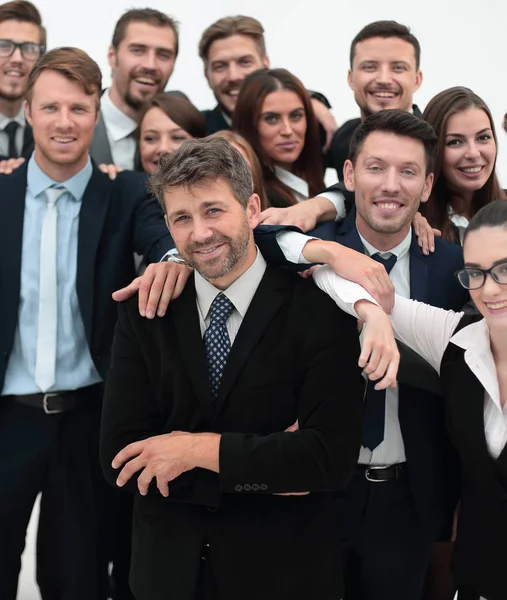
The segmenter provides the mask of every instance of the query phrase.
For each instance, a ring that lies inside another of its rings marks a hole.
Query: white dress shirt
[[[266,269],[266,263],[258,248],[255,260],[248,270],[244,273],[225,290],[218,289],[200,275],[196,269],[195,274],[196,301],[199,315],[201,333],[202,337],[210,323],[210,310],[212,302],[219,293],[223,293],[233,304],[234,308],[227,320],[226,325],[232,347],[244,317],[263,277]]]
[[[362,446],[359,457],[359,464],[385,465],[406,462],[405,450],[398,415],[398,408],[399,402],[397,389],[389,388],[386,392],[386,407],[384,441],[373,451]],[[407,298],[410,298],[410,258],[409,254],[412,236],[412,229],[402,241],[388,252],[380,252],[382,257],[387,258],[392,254],[396,255],[397,261],[391,271],[390,278],[398,294]],[[302,254],[303,248],[309,237],[295,232],[282,232],[277,235],[278,242],[286,260],[296,263],[307,263]],[[379,251],[368,242],[359,234],[367,255],[371,256]]]
[[[453,208],[449,204],[448,209],[448,216],[450,221],[455,225],[458,230],[459,234],[460,244],[463,245],[464,235],[467,228],[469,224],[468,218],[462,215],[459,215],[454,212]]]
[[[447,346],[451,342],[465,350],[465,362],[484,387],[484,419],[485,435],[489,452],[493,458],[498,458],[507,441],[507,403],[502,407],[495,363],[492,354],[488,327],[484,319],[466,326],[453,336],[454,331],[463,315],[461,312],[448,311],[396,295],[395,306],[391,315],[391,321],[396,338],[412,348],[439,372],[442,358]],[[356,316],[353,306],[359,299],[366,299],[378,304],[361,286],[335,275],[329,267],[322,267],[315,272],[314,277],[316,284],[333,298],[341,309]]]
[[[21,156],[23,145],[26,126],[26,119],[23,106],[15,117],[11,118],[0,113],[0,156],[8,156],[9,147],[8,136],[4,129],[11,121],[15,121],[19,126],[16,132],[15,141],[18,156]]]
[[[101,111],[104,121],[113,160],[115,165],[127,170],[133,170],[136,150],[136,142],[132,135],[138,126],[137,122],[132,119],[115,106],[110,97],[110,90],[108,89],[103,94],[101,98]]]

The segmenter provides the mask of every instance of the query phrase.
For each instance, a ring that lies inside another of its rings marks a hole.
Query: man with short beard
[[[134,169],[135,158],[137,143],[134,136],[143,106],[164,89],[173,71],[178,51],[178,25],[171,17],[155,9],[146,8],[129,10],[117,21],[108,55],[109,64],[112,70],[112,86],[103,93],[99,118],[90,150],[91,157],[98,163],[113,164],[123,169]]]
[[[0,5],[0,160],[30,157],[33,150],[33,138],[31,128],[26,121],[23,105],[28,76],[36,61],[45,50],[46,40],[46,32],[42,24],[40,13],[32,3],[25,0],[15,0]]]
[[[260,199],[253,191],[251,172],[244,158],[224,139],[189,140],[172,153],[163,157],[150,185],[164,207],[166,222],[180,254],[196,270],[178,299],[172,301],[165,316],[150,322],[139,315],[136,297],[121,304],[105,398],[101,434],[101,461],[107,480],[134,495],[133,551],[130,584],[137,600],[166,600],[169,596],[179,600],[278,600],[282,598],[322,600],[342,597],[337,514],[334,491],[346,485],[357,457],[360,425],[360,397],[359,350],[356,325],[310,283],[295,275],[268,266],[254,242],[253,231],[260,213]]]

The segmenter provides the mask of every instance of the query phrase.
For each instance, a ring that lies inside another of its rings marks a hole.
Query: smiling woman
[[[233,129],[237,130],[253,147],[260,161],[267,194],[271,206],[286,207],[314,196],[324,188],[323,175],[318,127],[309,95],[302,84],[294,75],[283,69],[261,69],[247,76],[241,88],[233,118]]]
[[[452,87],[436,95],[428,104],[422,118],[432,125],[439,139],[435,163],[435,181],[430,198],[421,211],[428,220],[431,226],[441,230],[444,239],[462,243],[465,230],[470,219],[477,213],[479,209],[492,201],[505,198],[505,194],[499,184],[495,169],[497,153],[497,140],[491,112],[485,102],[467,87]]]

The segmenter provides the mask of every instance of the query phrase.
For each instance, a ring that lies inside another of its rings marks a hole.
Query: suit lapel
[[[417,238],[412,231],[412,238],[410,250],[410,298],[422,302],[428,302],[429,293],[428,282],[428,257],[424,256],[417,242]]]
[[[80,211],[78,239],[77,272],[76,287],[80,308],[88,343],[91,344],[92,323],[95,276],[95,262],[97,250],[100,239],[109,202],[109,197],[112,185],[108,177],[101,173],[94,164],[93,172],[83,197]]]
[[[27,180],[27,168],[26,163],[11,175],[2,177],[2,195],[0,203],[0,268],[1,280],[5,283],[2,287],[2,292],[6,300],[4,306],[8,307],[7,314],[3,314],[2,318],[8,323],[17,323],[17,317],[19,305],[22,261],[22,247],[25,203]]]
[[[99,111],[99,117],[92,140],[89,151],[92,158],[98,164],[104,163],[109,164],[114,164],[104,119],[101,111]]]
[[[272,267],[268,266],[243,320],[229,355],[222,377],[215,409],[215,417],[218,413],[255,347],[264,334],[273,318],[281,307],[284,297],[283,290],[287,288],[287,275]]]
[[[354,208],[344,221],[339,234],[336,239],[337,242],[345,246],[363,254],[365,253],[365,249],[357,230],[356,223],[356,212]]]
[[[174,323],[181,349],[182,359],[185,365],[195,394],[210,425],[213,418],[213,404],[208,379],[208,371],[204,345],[201,333],[196,298],[194,277],[192,276],[186,285],[180,297],[172,303],[172,310]]]

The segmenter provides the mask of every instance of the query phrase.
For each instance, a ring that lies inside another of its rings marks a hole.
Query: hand
[[[108,175],[111,180],[115,179],[118,173],[122,172],[123,170],[122,168],[113,164],[107,164],[103,163],[99,165],[99,168],[103,173]]]
[[[358,364],[363,369],[371,381],[376,381],[375,390],[381,390],[390,387],[396,388],[396,378],[400,357],[389,318],[379,307],[366,300],[356,301],[355,308],[356,312],[365,325],[363,329],[362,348]]]
[[[25,162],[25,158],[21,157],[17,158],[13,158],[5,160],[0,161],[0,174],[4,174],[9,175],[21,165]]]
[[[441,231],[437,229],[432,228],[425,217],[418,212],[414,216],[412,223],[416,237],[418,238],[418,244],[422,249],[423,254],[428,255],[430,252],[434,252],[435,248],[434,240],[435,236],[441,236]]]
[[[142,317],[153,319],[156,313],[160,318],[164,316],[170,301],[176,299],[182,293],[192,269],[182,263],[168,262],[154,263],[149,265],[142,276],[136,278],[127,286],[114,292],[112,296],[115,301],[125,301],[139,291],[139,312]]]
[[[336,209],[331,201],[320,196],[308,199],[293,206],[285,208],[269,208],[261,212],[260,219],[260,224],[271,225],[290,225],[298,227],[304,232],[314,229],[317,223],[334,220],[336,216]]]
[[[322,150],[324,154],[329,150],[334,134],[338,130],[338,126],[334,117],[329,109],[321,102],[315,98],[311,98],[312,106],[317,120],[326,132],[326,141]]]
[[[383,265],[360,253],[334,242],[330,242],[319,240],[308,240],[303,249],[303,257],[311,263],[324,263],[329,265],[335,273],[344,278],[359,284],[370,293],[385,311],[390,314],[394,305],[394,287]]]
[[[123,487],[137,472],[141,471],[137,484],[140,494],[144,496],[148,493],[149,485],[154,477],[157,481],[157,487],[164,498],[169,496],[168,482],[172,481],[185,472],[195,468],[190,458],[189,450],[193,442],[192,434],[176,431],[171,433],[152,437],[129,445],[117,454],[112,462],[112,468],[117,469],[123,467],[118,476],[116,483],[119,487]]]

